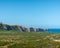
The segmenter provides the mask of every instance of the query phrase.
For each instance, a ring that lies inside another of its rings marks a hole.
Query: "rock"
[[[9,30],[7,31],[11,30],[23,32],[42,32],[47,30],[48,29],[36,28],[31,27],[29,28],[30,27],[25,27],[17,25],[9,25],[1,23],[0,24],[0,30]]]
[[[40,32],[44,31],[44,29],[38,28],[37,27],[36,32]]]
[[[36,32],[36,28],[31,27],[30,30],[30,32]]]

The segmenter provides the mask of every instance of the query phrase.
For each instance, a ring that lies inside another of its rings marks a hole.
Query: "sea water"
[[[60,29],[48,29],[48,32],[53,33],[60,33]]]

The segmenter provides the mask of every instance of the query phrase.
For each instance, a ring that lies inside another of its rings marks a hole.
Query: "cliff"
[[[39,32],[43,31],[41,32],[46,31],[46,29],[36,28],[31,27],[29,28],[30,27],[25,27],[17,25],[11,25],[0,23],[0,30],[5,30],[10,31],[11,30],[23,32]]]

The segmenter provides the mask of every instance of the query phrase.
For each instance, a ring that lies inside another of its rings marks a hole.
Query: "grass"
[[[25,32],[11,31],[0,31],[0,48],[60,48],[60,42],[54,41],[55,40],[60,40],[60,33],[54,33],[40,32]]]

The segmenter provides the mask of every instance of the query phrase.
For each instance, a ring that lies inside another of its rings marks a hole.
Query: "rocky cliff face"
[[[9,25],[1,23],[0,24],[0,30],[9,30],[7,31],[11,30],[23,32],[37,32],[46,31],[46,29],[36,28],[30,27],[30,28],[17,25]]]

